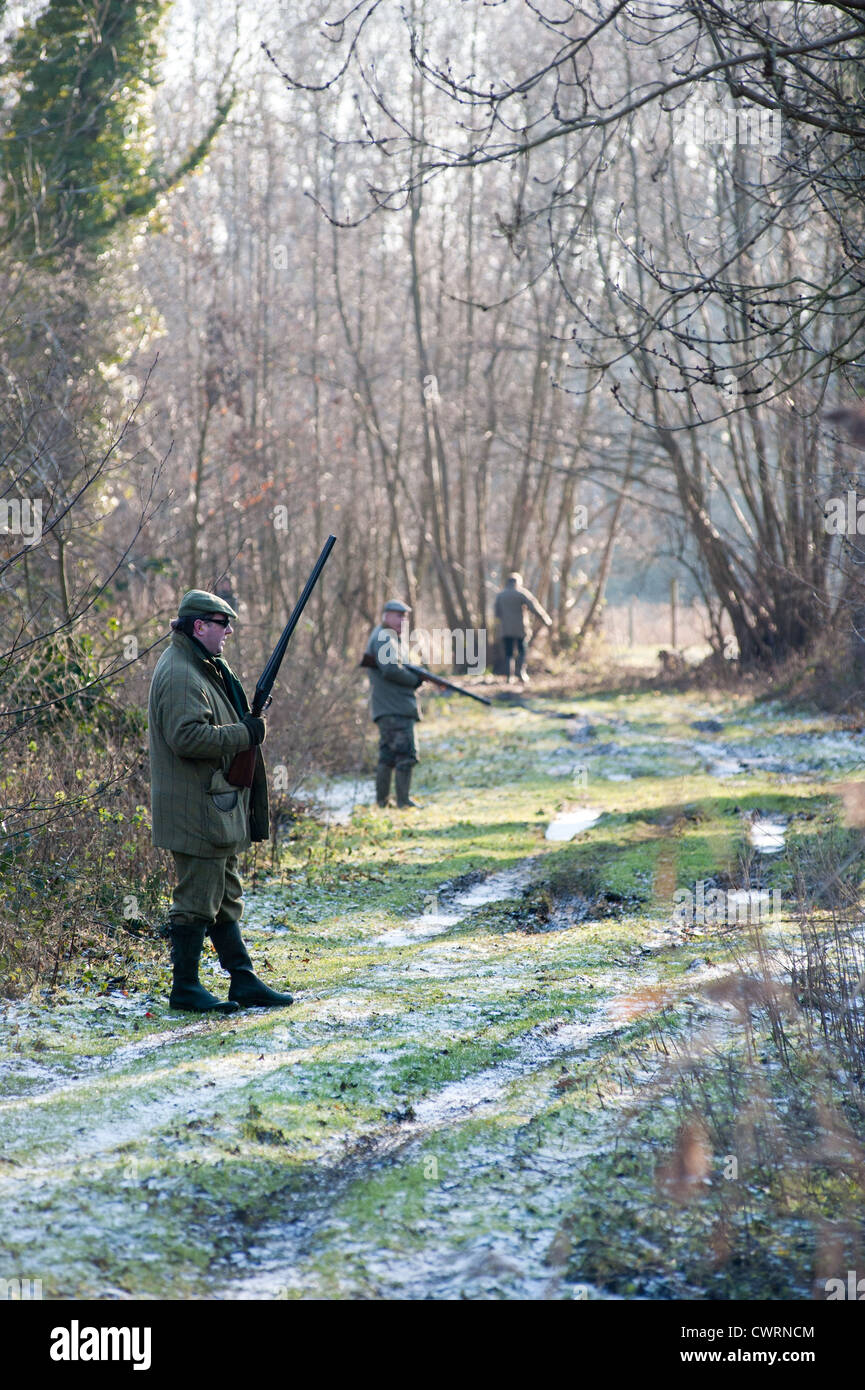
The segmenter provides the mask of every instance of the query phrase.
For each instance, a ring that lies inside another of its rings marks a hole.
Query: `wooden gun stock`
[[[256,745],[241,751],[234,757],[226,775],[229,783],[233,786],[241,789],[252,787],[254,775],[256,758]]]

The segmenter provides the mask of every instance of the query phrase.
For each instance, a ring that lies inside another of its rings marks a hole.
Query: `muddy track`
[[[21,1096],[0,1100],[0,1124],[31,1149],[51,1148],[44,1162],[24,1164],[7,1154],[6,1162],[15,1168],[6,1185],[29,1176],[42,1183],[74,1166],[106,1155],[189,1114],[206,1118],[218,1112],[226,1093],[260,1082],[268,1073],[300,1066],[312,1051],[333,1043],[333,1029],[315,1030],[315,1003],[305,1031],[319,1032],[301,1045],[275,1051],[268,1036],[261,1039],[267,1055],[252,1045],[244,1055],[233,1046],[226,1057],[198,1058],[187,1056],[190,1040],[209,1035],[227,1043],[235,1031],[223,1020],[201,1020],[120,1046],[108,1056],[81,1059],[82,1076],[57,1081],[48,1067],[42,1083]],[[518,1058],[446,1088],[440,1097],[419,1102],[416,1122],[400,1130],[403,1143],[451,1115],[454,1119],[493,1099],[509,1081],[543,1065],[564,1050],[595,1035],[595,1027],[561,1019],[528,1036]],[[409,920],[405,933],[395,932],[376,938],[372,944],[422,943],[463,922],[473,909],[504,899],[526,886],[533,861],[526,861],[514,869],[478,878],[471,886],[455,892],[451,881],[442,884],[436,897],[448,902],[448,912]],[[326,1011],[330,998],[343,998],[347,989],[358,991],[375,983],[367,972],[360,972],[346,985],[319,1000]],[[107,1123],[81,1128],[79,1110],[96,1110],[109,1104],[115,1112]],[[372,1132],[356,1141],[368,1156],[372,1142],[381,1143],[383,1153],[393,1135],[386,1129],[375,1142]],[[41,1115],[52,1111],[55,1122],[43,1142]],[[154,1057],[156,1068],[135,1069],[138,1062]],[[63,1137],[74,1129],[81,1138]]]
[[[441,1129],[470,1121],[481,1113],[490,1119],[513,1083],[538,1076],[554,1064],[572,1060],[577,1054],[587,1057],[593,1041],[611,1038],[628,1027],[625,1021],[612,1022],[609,1007],[603,1007],[585,1024],[562,1018],[533,1031],[522,1039],[514,1057],[461,1081],[451,1083],[435,1094],[424,1098],[397,1122],[373,1128],[350,1141],[343,1152],[271,1196],[263,1207],[244,1211],[244,1249],[267,1250],[266,1268],[259,1267],[255,1275],[226,1281],[218,1296],[237,1298],[279,1298],[287,1286],[288,1271],[313,1250],[319,1230],[348,1187],[363,1183],[376,1168],[409,1162],[411,1152]]]
[[[623,702],[628,718],[611,717],[602,700],[593,712],[533,709],[512,701],[495,764],[471,761],[487,729],[448,712],[431,778],[431,810],[412,819],[342,818],[344,800],[357,801],[357,784],[331,787],[327,850],[379,862],[375,907],[331,875],[319,897],[309,888],[310,924],[275,931],[253,926],[255,945],[286,978],[309,961],[292,1010],[172,1024],[163,1004],[141,997],[78,1000],[58,1009],[14,1004],[3,1015],[0,1192],[7,1263],[31,1256],[51,1296],[133,1297],[570,1297],[548,1256],[564,1212],[578,1197],[582,1170],[614,1137],[617,1117],[585,1099],[597,1066],[624,1053],[647,1019],[698,994],[722,971],[720,943],[691,947],[692,933],[653,909],[646,894],[674,889],[682,856],[700,849],[701,820],[680,813],[697,798],[717,798],[717,844],[745,844],[766,863],[780,857],[797,826],[796,779],[818,770],[825,781],[858,764],[860,738],[810,726],[789,738],[779,715],[705,710],[675,696],[663,704]],[[639,891],[612,901],[645,905],[599,916],[589,893],[580,912],[558,911],[555,930],[514,929],[546,857],[580,853],[583,844],[617,873],[616,853],[648,850]],[[417,879],[427,861],[445,873]],[[759,771],[761,795],[744,800]],[[662,779],[679,779],[672,798]]]

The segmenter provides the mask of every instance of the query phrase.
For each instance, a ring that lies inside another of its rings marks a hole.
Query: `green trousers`
[[[236,854],[225,858],[205,858],[172,852],[175,864],[177,881],[169,914],[170,918],[179,924],[192,918],[205,919],[213,925],[226,925],[240,921],[243,909],[242,886],[238,873],[238,862]]]
[[[411,767],[418,762],[418,757],[415,736],[415,719],[397,715],[383,715],[376,721],[380,738],[378,759],[379,764],[391,767]]]

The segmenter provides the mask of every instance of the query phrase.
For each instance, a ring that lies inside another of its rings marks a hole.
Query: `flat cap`
[[[198,589],[194,589],[184,594],[178,610],[178,617],[183,618],[187,616],[199,617],[214,614],[223,614],[236,621],[238,616],[235,610],[223,599],[212,593]]]
[[[384,612],[395,612],[404,614],[412,612],[411,608],[400,600],[392,599],[385,603],[382,610]]]

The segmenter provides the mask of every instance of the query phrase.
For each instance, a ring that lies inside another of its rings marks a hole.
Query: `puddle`
[[[525,929],[533,935],[539,935],[570,930],[586,921],[592,914],[594,903],[589,899],[578,894],[558,897],[545,920],[537,915]]]
[[[786,831],[786,822],[780,819],[767,817],[755,816],[750,822],[748,829],[748,838],[754,849],[764,854],[773,854],[781,852],[784,848]]]
[[[547,827],[545,838],[550,841],[564,842],[569,841],[595,824],[603,814],[601,810],[590,808],[581,808],[575,810],[559,813]]]
[[[415,942],[430,939],[445,932],[451,927],[458,924],[465,914],[443,913],[433,911],[407,920],[404,926],[381,934],[373,939],[374,945],[394,946],[409,945]]]
[[[528,884],[533,861],[529,860],[511,869],[496,872],[455,895],[451,901],[454,908],[461,910],[464,914],[484,905],[518,895]]]
[[[407,919],[402,927],[387,931],[374,938],[372,944],[390,946],[408,945],[441,935],[479,907],[518,896],[529,882],[533,860],[529,859],[510,869],[494,872],[476,883],[451,895],[442,889],[435,895],[436,906],[417,917]],[[446,895],[446,910],[438,910],[439,898]]]
[[[659,1011],[672,1001],[676,991],[672,985],[651,984],[613,999],[605,1006],[609,1017],[623,1023],[632,1021],[646,1014]]]

